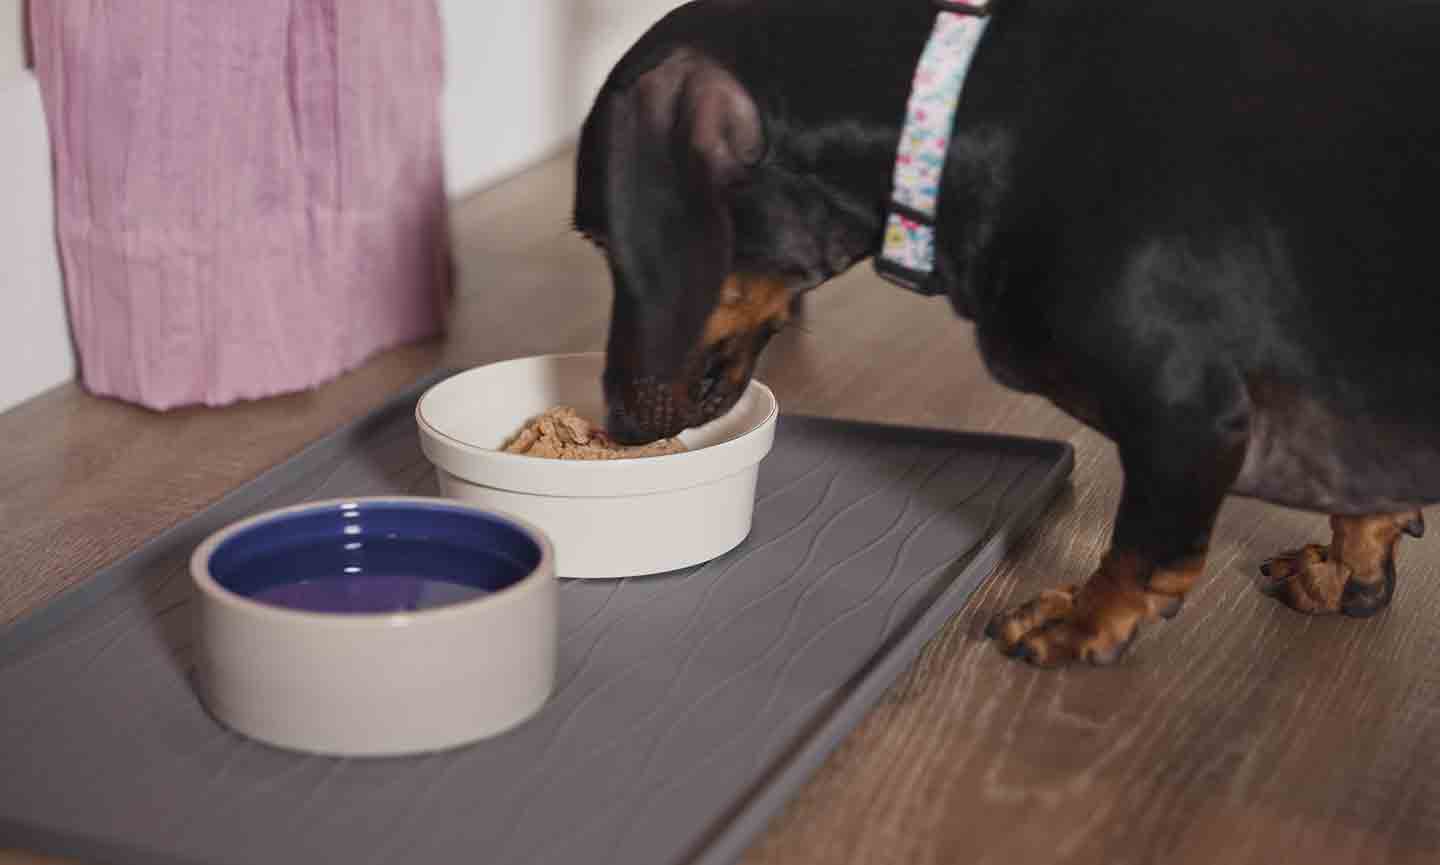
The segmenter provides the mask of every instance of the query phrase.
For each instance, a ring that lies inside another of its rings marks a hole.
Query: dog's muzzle
[[[748,376],[735,374],[736,359],[727,354],[722,347],[713,347],[695,360],[677,381],[666,381],[654,376],[634,377],[606,371],[605,392],[608,408],[606,427],[608,434],[618,442],[629,445],[644,444],[673,436],[687,429],[702,425],[722,415],[733,407],[748,384]]]

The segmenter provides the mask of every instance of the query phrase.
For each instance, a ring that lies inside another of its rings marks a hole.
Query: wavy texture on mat
[[[61,626],[0,661],[0,761],[0,826],[40,827],[57,836],[99,838],[111,849],[201,865],[284,865],[302,852],[359,864],[448,862],[470,855],[496,865],[622,861],[630,865],[676,865],[687,860],[765,784],[774,782],[801,748],[832,735],[836,707],[873,673],[874,659],[913,633],[922,617],[955,582],[980,578],[963,561],[1056,484],[1057,452],[988,439],[786,418],[759,480],[754,531],[742,546],[708,564],[656,578],[563,583],[557,689],[541,714],[507,735],[452,753],[401,761],[341,761],[281,753],[228,734],[202,712],[191,689],[190,585],[185,573],[193,539],[138,554],[112,589],[71,610]],[[304,500],[392,493],[434,495],[433,471],[420,453],[406,409],[302,454],[281,472],[203,517],[215,523]]]

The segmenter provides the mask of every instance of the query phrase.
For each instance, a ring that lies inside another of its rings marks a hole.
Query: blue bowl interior
[[[269,605],[307,612],[345,614],[384,614],[432,609],[479,598],[520,582],[540,564],[543,551],[530,534],[508,520],[440,504],[371,502],[330,506],[281,516],[252,525],[223,541],[209,557],[209,571],[216,582],[231,592]]]

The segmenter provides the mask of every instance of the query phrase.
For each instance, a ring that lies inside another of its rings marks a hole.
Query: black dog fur
[[[1440,499],[1440,296],[1433,214],[1440,203],[1440,112],[1432,95],[1440,80],[1440,4],[1430,2],[998,0],[964,93],[940,197],[937,278],[957,313],[974,320],[984,361],[998,381],[1046,397],[1116,442],[1126,475],[1111,552],[1092,584],[1033,620],[1011,614],[1007,649],[1043,662],[1110,659],[1134,633],[1113,611],[1128,603],[1136,621],[1184,596],[1191,582],[1172,578],[1202,561],[1220,502],[1232,493],[1355,519],[1408,512]],[[700,0],[676,10],[648,32],[614,69],[584,126],[578,160],[575,225],[605,250],[616,286],[605,383],[613,435],[634,442],[668,436],[732,406],[781,315],[714,343],[705,338],[729,280],[766,279],[798,295],[878,252],[910,80],[936,14],[925,0]]]

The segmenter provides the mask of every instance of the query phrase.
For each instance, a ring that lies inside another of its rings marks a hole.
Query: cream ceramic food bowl
[[[663,573],[708,561],[738,546],[750,532],[758,467],[773,445],[778,408],[774,395],[759,381],[752,382],[735,407],[722,417],[678,436],[687,452],[635,459],[608,461],[562,461],[505,453],[502,446],[530,419],[557,405],[567,405],[594,421],[606,415],[600,381],[605,357],[597,353],[533,357],[498,363],[463,372],[435,385],[420,399],[416,411],[422,449],[437,469],[442,495],[519,516],[542,528],[554,545],[558,576],[569,578],[619,578]]]
[[[206,539],[194,552],[190,565],[198,596],[198,688],[203,703],[217,720],[245,736],[285,749],[345,757],[395,756],[444,750],[498,734],[526,720],[542,706],[553,688],[556,651],[556,587],[550,543],[540,531],[522,521],[444,499],[364,498],[315,503],[271,512],[235,524]]]

